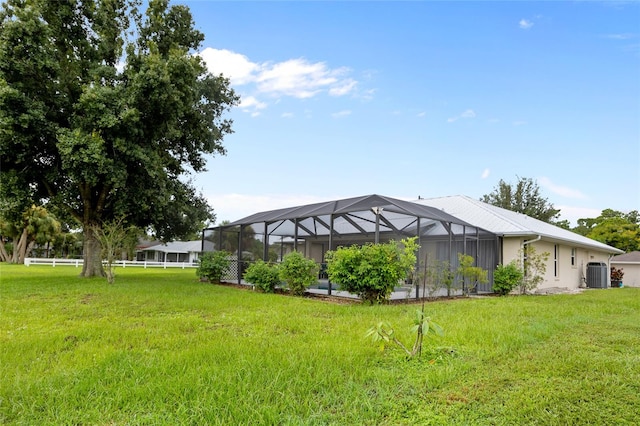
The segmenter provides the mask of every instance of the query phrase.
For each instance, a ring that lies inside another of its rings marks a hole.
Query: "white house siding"
[[[535,247],[537,254],[541,254],[545,252],[549,252],[549,257],[546,263],[546,270],[543,280],[536,289],[544,289],[556,287],[571,289],[576,289],[584,285],[584,279],[586,276],[586,270],[588,262],[604,262],[608,264],[609,260],[609,254],[576,247],[560,242],[548,241],[542,240],[530,243]],[[506,237],[503,243],[503,262],[506,264],[513,260],[520,261],[521,252],[520,251],[525,240],[531,240],[531,238],[514,237],[510,238]],[[554,248],[557,244],[558,248],[557,271],[555,269]],[[572,249],[575,249],[575,257],[573,266],[571,262]]]
[[[640,287],[640,263],[634,262],[620,262],[612,260],[610,265],[618,268],[622,268],[624,273],[622,282],[625,287]]]
[[[512,238],[504,237],[502,246],[503,264],[509,264],[512,260],[520,261],[520,250],[522,246],[523,238]]]

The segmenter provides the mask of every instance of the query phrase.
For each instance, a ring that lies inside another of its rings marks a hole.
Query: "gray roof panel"
[[[610,253],[622,253],[623,251],[605,244],[551,224],[539,220],[520,213],[501,208],[461,195],[427,199],[422,199],[414,202],[437,208],[481,228],[499,235],[508,236],[541,236],[549,239],[568,242],[580,246],[588,247]]]

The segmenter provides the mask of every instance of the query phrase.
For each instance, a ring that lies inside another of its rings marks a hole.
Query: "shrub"
[[[260,290],[266,293],[270,293],[274,292],[275,288],[280,282],[278,266],[259,260],[249,265],[244,275],[244,279],[248,282],[256,286]]]
[[[518,266],[517,262],[514,260],[505,265],[498,265],[494,272],[494,279],[493,290],[500,295],[505,295],[511,292],[515,288],[520,285],[524,277],[522,269]]]
[[[624,275],[623,268],[617,268],[612,266],[610,269],[610,277],[611,281],[622,281]]]
[[[519,286],[521,294],[524,294],[535,289],[538,285],[544,281],[544,277],[546,270],[546,263],[550,255],[549,252],[538,253],[535,247],[529,244],[520,250],[520,254],[524,261],[524,276]]]
[[[480,267],[472,266],[475,261],[473,257],[466,254],[458,253],[459,265],[457,272],[462,278],[463,292],[467,295],[476,288],[478,283],[488,283],[488,272]],[[465,284],[469,282],[468,286]]]
[[[334,251],[326,252],[327,272],[330,280],[339,284],[341,289],[357,295],[365,302],[374,303],[380,303],[388,299],[395,286],[401,281],[411,274],[416,262],[415,252],[418,246],[414,238],[402,240],[400,245],[394,241],[382,244],[373,244],[369,243],[362,246],[341,247]]]
[[[228,252],[222,251],[215,251],[213,252],[207,252],[202,255],[199,260],[199,265],[196,271],[197,277],[206,279],[210,282],[220,282],[223,275],[228,269],[231,263]]]
[[[284,256],[283,260],[278,269],[281,280],[285,281],[292,293],[296,295],[302,295],[310,284],[317,283],[318,277],[318,273],[319,267],[313,260],[305,258],[301,253],[294,251]]]

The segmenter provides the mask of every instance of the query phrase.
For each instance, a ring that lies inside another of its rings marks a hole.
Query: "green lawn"
[[[590,290],[578,295],[473,298],[428,303],[428,314],[445,329],[445,336],[429,341],[422,359],[406,361],[400,351],[388,347],[384,352],[363,337],[369,327],[384,319],[393,323],[407,343],[415,305],[363,306],[261,293],[197,282],[194,270],[118,269],[115,285],[107,285],[106,280],[76,278],[80,270],[72,267],[0,265],[0,423],[8,425],[83,424],[111,425],[138,424],[246,425],[355,424],[381,425],[446,424],[637,424],[640,410],[640,289]]]

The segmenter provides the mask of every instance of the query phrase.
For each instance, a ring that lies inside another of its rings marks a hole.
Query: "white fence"
[[[125,260],[121,261],[116,261],[114,265],[121,268],[132,267],[155,268],[196,268],[199,264],[188,262],[164,262],[142,261],[128,261]],[[25,266],[36,265],[51,265],[52,267],[61,266],[72,266],[79,267],[83,265],[83,259],[43,258],[25,258]]]

